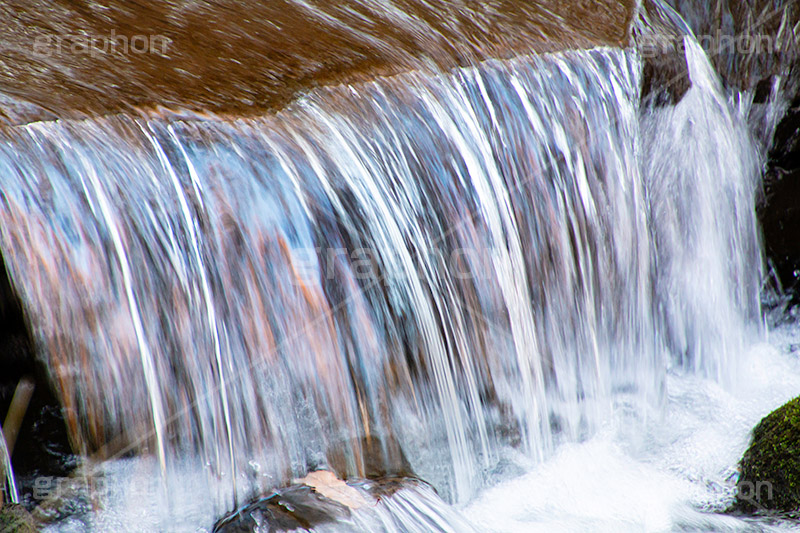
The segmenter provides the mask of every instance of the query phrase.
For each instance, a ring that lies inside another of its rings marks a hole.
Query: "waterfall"
[[[754,200],[760,177],[760,162],[756,145],[745,122],[746,113],[724,95],[717,76],[697,42],[686,37],[686,58],[693,87],[679,104],[673,107],[656,109],[644,114],[641,122],[644,148],[644,166],[650,200],[650,218],[653,230],[658,274],[656,285],[670,351],[679,358],[682,367],[723,380],[733,379],[737,353],[741,353],[760,312],[761,249],[759,232],[754,213]]]
[[[753,206],[759,171],[757,151],[739,110],[728,100],[702,50],[686,38],[692,88],[675,107],[647,108],[640,106],[641,60],[636,50],[601,48],[488,61],[437,75],[413,72],[362,83],[316,89],[277,114],[248,119],[150,114],[33,123],[0,130],[0,249],[23,304],[40,354],[58,391],[73,442],[85,453],[116,457],[132,451],[154,456],[167,478],[188,464],[222,487],[216,495],[216,512],[319,468],[364,477],[370,440],[376,440],[389,471],[401,449],[413,470],[451,501],[466,501],[521,457],[541,461],[561,442],[575,442],[591,435],[618,401],[645,411],[662,403],[667,372],[695,373],[725,381],[746,338],[757,329],[761,255]]]

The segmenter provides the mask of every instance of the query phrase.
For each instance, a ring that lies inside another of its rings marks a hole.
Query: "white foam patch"
[[[753,345],[742,359],[738,383],[730,389],[724,389],[712,381],[691,376],[671,375],[667,381],[668,403],[662,415],[642,423],[621,409],[605,430],[587,442],[562,447],[554,457],[523,476],[506,482],[486,491],[465,508],[464,512],[479,530],[488,532],[659,531],[689,530],[732,531],[788,531],[797,525],[792,523],[772,523],[735,517],[719,513],[731,503],[735,494],[738,462],[749,443],[751,430],[762,417],[800,393],[800,359],[796,351],[800,337],[800,328],[793,326],[772,332],[771,342]]]
[[[669,528],[671,508],[680,501],[679,494],[687,489],[686,483],[645,464],[633,461],[616,445],[605,437],[598,437],[584,444],[567,446],[553,459],[527,475],[490,490],[465,511],[479,525],[478,530],[502,532],[549,532],[612,528],[618,531],[658,530]]]

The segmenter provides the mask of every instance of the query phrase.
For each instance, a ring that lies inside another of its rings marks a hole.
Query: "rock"
[[[354,439],[347,443],[343,443],[328,450],[327,455],[328,465],[314,465],[328,467],[340,477],[345,478],[353,476],[361,478],[373,479],[388,477],[413,477],[412,469],[397,440],[390,433],[380,437],[374,436],[368,438]],[[359,450],[360,453],[354,468],[348,465],[348,458],[344,453],[348,450]]]
[[[130,111],[131,107],[223,113],[259,113],[284,106],[301,92],[319,85],[349,83],[434,65],[445,70],[495,57],[507,57],[526,52],[607,46],[625,46],[630,18],[635,10],[635,2],[604,0],[565,2],[559,0],[470,2],[402,2],[392,9],[354,0],[313,3],[313,12],[304,2],[182,2],[155,0],[142,5],[124,0],[108,0],[102,3],[61,0],[48,3],[49,10],[34,8],[29,0],[3,0],[3,46],[10,51],[0,57],[0,84],[3,100],[14,100],[14,107],[2,106],[0,121],[15,124],[57,117],[62,118]]]
[[[752,441],[741,461],[741,475],[738,485],[738,492],[734,510],[749,513],[759,511],[774,511],[793,514],[800,513],[800,397],[798,397],[763,418],[753,431]]]
[[[659,107],[677,104],[691,87],[691,83],[683,47],[683,34],[651,0],[644,2],[644,8],[640,13],[640,22],[634,27],[635,41],[643,60],[641,104],[645,107]]]
[[[19,381],[24,375],[33,373],[35,369],[35,363],[30,334],[28,330],[22,308],[22,304],[10,281],[3,258],[0,254],[0,360],[3,370],[0,380],[0,402],[10,401]],[[0,415],[6,413],[4,408]]]
[[[342,480],[337,478],[335,474],[329,471],[319,470],[310,473],[304,478],[295,480],[295,483],[305,485],[314,489],[318,494],[352,509],[356,509],[364,507],[371,503],[356,489],[348,485]]]
[[[311,530],[320,525],[351,519],[351,513],[360,511],[368,514],[385,498],[390,498],[397,492],[405,488],[414,488],[421,485],[429,486],[412,475],[410,465],[397,441],[390,434],[379,438],[375,436],[349,441],[328,451],[327,456],[329,463],[324,469],[314,469],[302,478],[293,480],[293,485],[275,490],[272,494],[249,503],[219,520],[214,527],[214,532],[224,533],[262,531],[290,531],[301,528]],[[359,450],[355,459],[346,455],[344,450]]]
[[[32,505],[36,503],[35,486],[41,479],[67,476],[77,465],[77,457],[72,451],[62,410],[44,364],[35,357],[33,337],[20,299],[9,277],[3,257],[0,253],[0,369],[0,420],[5,426],[10,420],[8,415],[20,381],[26,379],[28,386],[33,387],[32,394],[25,403],[27,408],[18,410],[13,424],[15,444],[12,448],[11,459],[21,502]]]
[[[762,81],[774,76],[781,76],[791,84],[791,78],[787,76],[787,67],[798,60],[798,48],[795,44],[793,31],[787,29],[795,26],[800,18],[800,5],[795,1],[752,0],[745,2],[738,0],[715,0],[711,2],[692,0],[669,0],[669,4],[688,24],[727,87],[752,91]]]
[[[96,480],[83,475],[77,470],[72,477],[57,478],[53,477],[39,477],[34,487],[33,496],[38,505],[32,510],[32,515],[40,524],[47,525],[55,524],[73,517],[80,519],[91,513],[94,508],[92,493],[95,488]]]
[[[796,25],[800,17],[800,3],[783,1],[778,4],[767,0],[698,2],[694,0],[669,0],[670,4],[690,26],[718,72],[725,86],[733,90],[742,90],[753,96],[753,105],[749,112],[748,120],[756,137],[769,153],[764,178],[764,194],[758,206],[758,214],[763,231],[765,254],[769,265],[771,282],[779,295],[789,292],[791,306],[800,303],[796,289],[800,280],[800,162],[800,81],[800,48],[796,45],[794,32],[785,30]],[[775,100],[793,102],[782,119],[773,140],[771,124],[774,109],[769,103]],[[646,62],[644,69],[644,97],[648,95],[648,84],[653,77]],[[778,298],[775,307],[787,303],[784,298]],[[656,95],[662,100],[666,98],[662,91]]]
[[[258,500],[240,509],[218,521],[213,530],[216,533],[231,533],[261,530],[272,532],[279,531],[290,531],[301,528],[310,529],[322,524],[348,518],[351,512],[347,506],[324,496],[311,487],[304,485],[296,485],[278,490],[272,495]]]
[[[5,504],[0,509],[0,532],[33,533],[37,531],[36,523],[31,515],[22,505],[16,504]]]
[[[312,530],[322,525],[340,522],[350,530],[363,530],[366,524],[393,523],[392,513],[399,513],[401,522],[408,525],[408,520],[420,519],[422,524],[431,525],[424,517],[433,518],[447,513],[448,507],[428,484],[416,478],[389,477],[380,479],[351,479],[346,482],[328,471],[316,471],[297,481],[295,485],[275,490],[272,494],[244,506],[219,520],[213,528],[214,533],[238,533],[259,531],[278,532],[299,530]],[[406,516],[405,506],[414,505],[402,498],[394,501],[394,505],[385,506],[386,501],[393,498],[399,491],[405,491],[412,500],[427,501],[432,504],[417,511],[420,515],[415,517]],[[444,519],[456,524],[457,519],[448,516]],[[455,530],[468,530],[467,526]],[[365,530],[374,530],[371,526]]]
[[[782,290],[791,291],[797,288],[800,275],[800,96],[798,96],[779,124],[775,136],[774,143],[770,151],[767,171],[764,180],[764,197],[758,208],[759,218],[763,229],[764,243],[766,255]],[[793,303],[798,303],[798,298],[795,292]]]
[[[651,105],[657,107],[676,105],[691,87],[691,83],[685,58],[675,53],[661,52],[645,58],[643,68],[642,99],[644,106]]]

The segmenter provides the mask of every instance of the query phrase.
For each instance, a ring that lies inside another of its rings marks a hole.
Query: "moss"
[[[5,504],[0,507],[0,532],[36,533],[37,529],[34,520],[28,511],[20,505],[16,504]]]
[[[797,513],[800,509],[800,396],[774,411],[761,420],[754,430],[751,444],[741,460],[741,476],[739,481],[736,508],[743,512],[766,511],[777,511],[787,513]]]

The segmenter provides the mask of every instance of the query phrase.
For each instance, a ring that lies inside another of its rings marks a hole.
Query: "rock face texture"
[[[420,68],[449,68],[493,57],[504,57],[526,51],[602,45],[619,46],[627,43],[629,23],[634,10],[634,1],[562,2],[557,0],[474,2],[403,0],[394,2],[395,10],[380,8],[380,4],[359,0],[298,2],[282,0],[267,2],[230,0],[183,2],[164,0],[149,2],[62,0],[10,0],[0,5],[3,28],[0,47],[0,116],[13,123],[49,118],[104,113],[162,106],[206,112],[252,114],[284,105],[300,91],[316,85],[351,81]]]
[[[783,288],[793,294],[793,299],[796,304],[798,300],[796,292],[800,278],[800,95],[797,96],[781,121],[776,132],[774,143],[770,151],[768,166],[764,181],[764,199],[758,210],[763,228],[766,253],[776,276]]]
[[[735,509],[746,512],[761,511],[776,511],[788,513],[797,513],[800,509],[800,396],[764,417],[753,431],[752,443],[742,458],[738,493]]]
[[[735,0],[668,0],[667,3],[671,5],[689,25],[725,84],[729,87],[752,90],[765,81],[772,81],[775,76],[784,76],[784,85],[789,66],[797,60],[798,54],[796,27],[800,20],[800,4],[791,0],[778,1],[758,0],[747,2]]]

